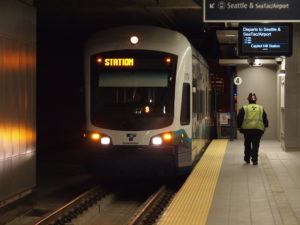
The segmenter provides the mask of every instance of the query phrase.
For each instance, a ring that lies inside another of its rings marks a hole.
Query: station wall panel
[[[237,69],[237,75],[242,78],[243,81],[241,85],[238,86],[238,109],[248,104],[247,96],[251,92],[255,92],[258,98],[257,103],[263,106],[267,114],[269,122],[269,128],[267,128],[265,133],[262,138],[265,139],[278,140],[278,135],[277,128],[278,130],[277,108],[277,82],[276,65],[272,66],[253,67],[247,66],[239,66]],[[243,138],[242,134],[238,134],[239,138]]]
[[[284,97],[285,107],[283,111],[283,133],[282,144],[283,148],[287,151],[300,151],[300,102],[299,98],[300,90],[299,91],[300,83],[300,24],[296,23],[293,26],[293,55],[287,58],[286,69],[286,75],[284,84],[285,86],[285,95]]]
[[[0,1],[0,202],[27,190],[35,186],[36,139],[36,40],[36,9],[16,0]]]

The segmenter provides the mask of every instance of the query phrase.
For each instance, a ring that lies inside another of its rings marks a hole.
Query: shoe
[[[244,160],[244,165],[246,165],[250,163],[250,161]]]
[[[258,162],[253,162],[253,165],[258,165]]]

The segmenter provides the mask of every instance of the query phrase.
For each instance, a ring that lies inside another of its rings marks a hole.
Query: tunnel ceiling
[[[37,9],[38,21],[38,29],[47,32],[55,32],[59,36],[68,35],[79,36],[84,38],[90,34],[113,26],[132,25],[156,25],[176,30],[186,35],[196,48],[200,50],[206,51],[207,46],[214,45],[216,40],[215,33],[208,26],[204,27],[203,18],[203,0],[109,0],[55,0],[35,0],[34,3]]]

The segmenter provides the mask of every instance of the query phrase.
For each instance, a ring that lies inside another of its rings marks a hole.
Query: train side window
[[[202,90],[202,100],[201,98],[202,106],[201,110],[202,114],[202,117],[206,116],[205,115],[205,109],[206,111],[205,106],[206,102],[205,104],[206,95],[205,90]]]
[[[186,83],[183,84],[182,99],[181,110],[180,121],[181,125],[188,125],[190,122],[190,84]]]
[[[208,93],[208,89],[206,86],[206,115],[208,115],[208,96],[209,98]]]
[[[193,80],[193,85],[192,100],[192,110],[193,114],[197,114],[197,86],[196,88],[197,83],[196,80]]]
[[[201,94],[200,90],[197,90],[197,120],[200,120],[201,115],[200,117],[201,111],[200,112],[201,108],[200,110],[201,104],[201,99],[200,94]]]
[[[197,115],[197,92],[193,92],[192,95],[192,100],[193,104],[192,108],[193,110],[193,114]]]

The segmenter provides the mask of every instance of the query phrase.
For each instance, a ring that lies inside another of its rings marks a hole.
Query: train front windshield
[[[148,51],[132,51],[127,50],[123,51],[117,51],[98,54],[91,57],[92,64],[91,67],[91,120],[94,125],[107,129],[126,130],[141,130],[158,129],[169,125],[173,122],[174,108],[174,99],[175,79],[177,59],[175,55],[160,52]]]

